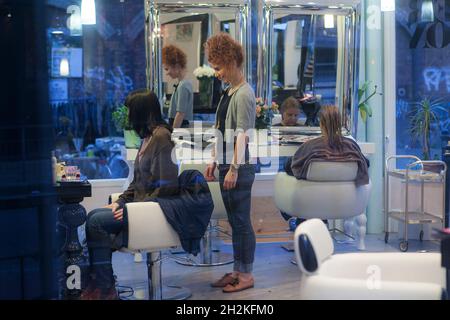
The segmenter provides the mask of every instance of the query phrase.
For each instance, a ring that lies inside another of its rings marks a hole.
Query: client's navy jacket
[[[212,197],[207,183],[203,175],[198,170],[185,170],[179,175],[178,179],[180,191],[179,195],[170,197],[158,198],[156,200],[159,204],[167,220],[180,237],[180,241],[183,248],[186,252],[196,255],[200,252],[200,243],[201,239],[204,235],[210,220],[214,207]]]

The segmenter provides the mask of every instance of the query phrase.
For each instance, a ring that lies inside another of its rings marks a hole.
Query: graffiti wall
[[[448,111],[450,107],[450,0],[433,0],[433,10],[423,4],[423,0],[401,0],[396,2],[396,22],[397,88],[397,154],[414,154],[423,158],[423,138],[411,135],[412,123],[412,116],[417,113],[417,107],[424,99],[428,99]],[[441,158],[441,136],[450,129],[450,123],[448,114],[439,108],[433,108],[437,116],[436,121],[432,121],[430,139],[431,151],[430,158]]]

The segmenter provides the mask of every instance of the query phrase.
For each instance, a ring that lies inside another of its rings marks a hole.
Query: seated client
[[[296,98],[293,97],[289,97],[285,100],[284,100],[281,106],[280,110],[282,117],[282,122],[273,126],[296,126],[300,124],[298,124],[298,120],[300,113],[300,104]]]
[[[123,208],[126,203],[131,202],[151,201],[156,198],[172,196],[178,194],[178,168],[171,158],[171,153],[174,145],[171,139],[171,128],[163,120],[158,99],[154,93],[146,90],[132,92],[127,98],[125,104],[129,110],[129,120],[132,127],[143,140],[135,161],[134,178],[127,190],[122,194],[116,202],[103,208],[96,209],[88,214],[86,225],[86,235],[89,252],[90,272],[91,277],[87,287],[82,294],[81,299],[118,299],[111,263],[113,248],[118,249],[127,245],[123,239],[123,231],[125,226],[123,219]]]
[[[369,183],[368,169],[369,165],[369,161],[362,153],[357,143],[353,140],[342,135],[341,118],[339,110],[336,106],[323,106],[320,115],[320,126],[322,134],[320,137],[310,140],[301,145],[293,157],[288,159],[285,165],[285,169],[288,174],[294,176],[298,179],[306,179],[309,165],[312,161],[318,160],[329,161],[356,161],[358,165],[358,170],[355,182],[357,186],[364,185]],[[301,223],[303,219],[298,219],[297,222]],[[289,215],[282,213],[284,217]],[[301,208],[299,210],[301,214]]]

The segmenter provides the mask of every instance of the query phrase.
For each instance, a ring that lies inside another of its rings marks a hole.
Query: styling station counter
[[[252,207],[255,206],[253,216],[256,229],[269,230],[279,230],[278,221],[278,216],[273,216],[274,212],[278,212],[276,207],[274,198],[275,192],[275,179],[280,167],[280,160],[293,156],[300,146],[299,144],[282,144],[269,141],[270,142],[249,143],[250,155],[254,163],[258,163],[260,168],[259,172],[256,175],[252,190]],[[182,140],[173,139],[176,143],[173,156],[178,163],[185,162],[206,163],[210,160],[211,154],[211,143],[204,148],[194,148],[195,145]],[[127,183],[132,181],[133,166],[138,150],[136,149],[126,149],[126,158],[130,168],[130,174]],[[358,143],[364,155],[369,156],[375,153],[375,147],[373,143]],[[342,220],[333,221],[333,226],[342,228],[344,224]]]
[[[264,139],[267,141],[262,141],[258,143],[249,143],[250,156],[254,163],[262,164],[260,172],[256,174],[253,190],[254,196],[259,196],[270,197],[274,195],[273,182],[278,171],[280,158],[292,157],[298,149],[301,144],[285,144],[275,143],[269,139]],[[211,152],[212,144],[207,145],[205,148],[195,147],[194,143],[183,140],[173,139],[176,144],[174,155],[178,163],[191,161],[198,162],[207,163],[211,157]],[[130,174],[127,183],[132,182],[133,174],[134,161],[137,155],[138,149],[126,149],[126,158],[130,168]],[[364,155],[369,156],[375,153],[375,147],[374,143],[362,142],[357,142]],[[298,135],[296,139],[304,139],[313,138],[310,136],[302,136]]]

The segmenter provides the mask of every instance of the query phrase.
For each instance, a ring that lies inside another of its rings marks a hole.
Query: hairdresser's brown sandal
[[[241,291],[254,287],[254,280],[253,278],[249,280],[244,281],[241,279],[237,278],[237,279],[223,288],[223,292],[225,293],[229,293]]]
[[[232,273],[226,273],[222,278],[212,283],[211,284],[212,287],[219,288],[223,288],[232,283],[237,279],[232,276]]]

